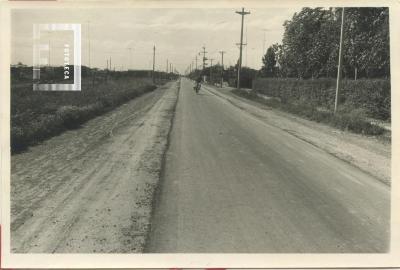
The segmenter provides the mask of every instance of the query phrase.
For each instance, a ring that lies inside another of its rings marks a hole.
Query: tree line
[[[336,77],[337,69],[340,37],[341,15],[341,8],[304,8],[299,12],[294,14],[291,20],[285,21],[282,44],[275,44],[269,47],[262,59],[263,65],[259,74],[264,77],[291,77],[303,79],[326,77]],[[343,47],[343,67],[342,71],[345,78],[388,78],[390,74],[389,25],[389,11],[387,7],[371,8],[345,8]]]

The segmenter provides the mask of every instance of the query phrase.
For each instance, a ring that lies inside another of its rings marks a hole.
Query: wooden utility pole
[[[132,69],[132,48],[128,48],[129,52],[129,64],[127,68],[128,72],[131,67]]]
[[[209,58],[210,62],[210,82],[212,85],[212,74],[213,60],[215,60],[211,58],[210,60]]]
[[[153,49],[153,63],[152,76],[152,80],[154,84],[155,82],[155,54],[156,48],[154,44]]]
[[[198,67],[197,63],[198,59],[196,54],[195,60],[196,64],[195,62],[195,71],[197,71],[197,67]]]
[[[88,29],[88,66],[90,69],[91,65],[91,50],[90,35],[90,21],[87,21]]]
[[[203,71],[205,68],[206,63],[207,57],[206,59],[205,55],[207,52],[205,50],[205,46],[203,46],[203,53],[202,51],[203,55]]]
[[[243,37],[243,32],[244,20],[244,16],[250,14],[250,12],[244,10],[244,8],[243,7],[241,11],[236,11],[236,13],[241,15],[241,27],[240,44],[240,52],[238,64],[237,84],[237,88],[240,89],[240,76],[242,61],[242,55]]]
[[[50,67],[50,50],[51,52],[50,45],[50,39],[48,42],[48,67]]]
[[[221,74],[221,81],[220,86],[221,88],[223,87],[223,83],[224,67],[224,55],[225,51],[220,51],[221,57],[221,69],[222,67]]]
[[[264,56],[266,52],[265,50],[266,36],[266,31],[268,31],[268,29],[264,28],[262,29],[263,33],[263,51],[262,56]]]
[[[338,65],[337,76],[336,93],[335,98],[335,102],[334,113],[338,112],[337,111],[338,104],[339,98],[339,92],[341,80],[342,70],[342,54],[343,48],[342,50],[343,45],[344,19],[345,13],[345,9],[343,6],[342,11],[341,26],[340,37],[339,56]]]
[[[105,72],[105,78],[104,79],[106,84],[108,80],[108,73],[109,65],[109,61],[110,60],[106,59],[106,63],[107,61],[106,66],[107,66]]]

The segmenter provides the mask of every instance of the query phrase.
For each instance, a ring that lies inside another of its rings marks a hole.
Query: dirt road
[[[285,131],[234,106],[227,101],[204,89],[197,96],[193,91],[191,82],[183,79],[166,160],[166,166],[152,224],[152,229],[146,251],[158,253],[191,252],[199,253],[210,252],[384,252],[389,249],[390,187],[370,175]]]
[[[146,238],[149,225],[153,195],[158,182],[163,154],[165,150],[178,91],[179,83],[175,82],[133,100],[104,115],[87,122],[83,127],[66,132],[26,151],[28,152],[12,156],[11,199],[11,251],[18,253],[33,252],[48,253],[141,252]]]

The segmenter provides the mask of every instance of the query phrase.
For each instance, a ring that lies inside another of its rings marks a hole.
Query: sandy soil
[[[59,253],[74,252],[78,253],[107,252],[129,253],[142,251],[147,236],[152,208],[153,195],[159,179],[163,154],[165,150],[180,83],[174,82],[133,100],[104,115],[91,120],[78,129],[69,131],[48,140],[42,144],[31,148],[27,152],[12,156],[11,199],[11,248],[14,253],[36,252],[45,253]]]

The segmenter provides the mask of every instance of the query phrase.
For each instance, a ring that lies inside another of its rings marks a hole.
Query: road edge
[[[316,143],[296,133],[287,130],[271,123],[267,123],[270,125],[280,129],[285,132],[296,138],[301,140],[313,146],[318,148],[327,153],[353,166],[377,179],[380,182],[390,187],[391,187],[391,176],[388,180],[383,176],[367,169],[363,167],[359,164],[353,161],[352,157],[349,157],[344,154],[334,152],[320,144]],[[237,104],[230,99],[233,99],[238,102],[242,102],[249,106],[253,106],[259,109],[263,109],[250,103],[245,102],[240,99],[233,96],[228,96],[225,94],[220,92],[216,89],[213,88],[213,86],[207,85],[204,89],[209,92],[222,99],[228,102],[235,107],[255,117],[261,121],[264,120],[259,116],[249,111],[244,107],[240,106],[240,104]]]
[[[165,143],[161,153],[159,170],[158,171],[158,178],[155,185],[154,185],[151,197],[151,206],[149,218],[149,224],[147,227],[144,243],[141,250],[142,253],[147,253],[150,234],[152,229],[153,219],[154,213],[158,203],[164,180],[165,176],[166,165],[167,155],[168,149],[169,151],[170,143],[171,133],[173,129],[177,106],[181,89],[181,78],[177,82],[177,92],[176,97],[174,103],[171,108],[169,114],[169,121],[167,134],[165,139]]]

